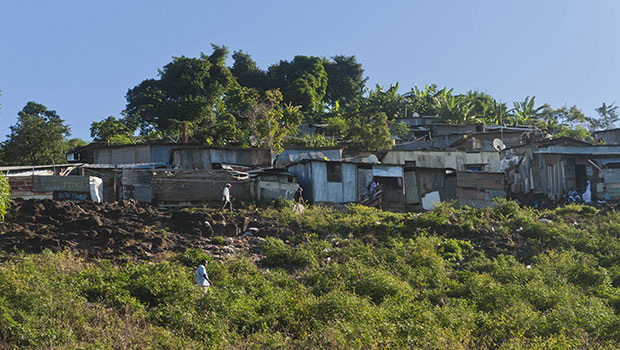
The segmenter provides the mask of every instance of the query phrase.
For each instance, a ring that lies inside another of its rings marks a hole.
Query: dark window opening
[[[383,200],[387,202],[405,202],[405,196],[403,186],[403,179],[394,177],[373,177],[383,189]]]
[[[575,164],[575,180],[577,189],[579,193],[583,193],[585,190],[586,186],[587,176],[585,166],[584,164]]]
[[[330,182],[342,182],[341,164],[339,163],[327,163],[327,181]]]

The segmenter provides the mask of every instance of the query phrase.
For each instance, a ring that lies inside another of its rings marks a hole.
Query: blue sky
[[[246,1],[194,1],[132,0],[84,1],[2,0],[0,6],[0,141],[9,133],[9,126],[16,122],[17,113],[30,99],[55,110],[71,127],[73,136],[89,140],[89,126],[92,121],[119,114],[124,107],[126,91],[145,79],[156,77],[157,69],[169,62],[172,56],[195,56],[211,52],[210,43],[226,45],[231,51],[243,49],[264,69],[280,60],[290,60],[296,55],[332,56],[354,54],[363,65],[371,86],[400,82],[401,92],[430,83],[453,87],[457,93],[473,89],[484,90],[505,103],[535,95],[539,104],[548,103],[555,107],[575,104],[588,115],[595,115],[594,109],[602,103],[620,102],[617,86],[620,82],[619,58],[620,2],[613,0],[477,1],[448,0],[442,1]]]

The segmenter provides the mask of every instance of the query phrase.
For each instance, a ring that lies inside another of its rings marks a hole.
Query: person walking
[[[230,199],[230,192],[231,184],[229,183],[228,182],[224,188],[222,195],[222,206],[220,210],[223,211],[227,206],[232,213],[232,205]]]
[[[206,268],[207,262],[205,259],[199,266],[197,270],[197,282],[198,286],[203,288],[203,293],[205,294],[208,292],[209,288],[212,284],[210,280],[206,271]]]
[[[303,212],[304,211],[304,207],[303,205],[304,201],[303,196],[303,190],[301,186],[299,186],[297,191],[295,192],[294,196],[294,200],[293,213],[295,214],[299,214]]]
[[[300,185],[294,195],[294,201],[297,203],[303,204],[303,189]]]

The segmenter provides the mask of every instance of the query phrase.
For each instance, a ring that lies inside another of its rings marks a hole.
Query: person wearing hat
[[[228,205],[229,210],[232,212],[232,205],[230,199],[230,190],[231,184],[229,183],[228,182],[224,188],[222,195],[222,199],[223,203],[221,209],[219,210],[223,211]]]

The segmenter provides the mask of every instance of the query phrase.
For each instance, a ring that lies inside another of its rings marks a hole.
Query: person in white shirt
[[[222,195],[222,206],[220,210],[223,211],[227,206],[232,213],[232,205],[230,199],[230,189],[231,185],[229,182],[224,188]]]
[[[591,201],[591,194],[590,185],[590,181],[586,181],[586,189],[584,193],[583,193],[581,197],[585,204],[586,203],[590,203]]]
[[[206,271],[206,269],[207,261],[205,261],[200,265],[199,266],[197,272],[197,282],[198,286],[202,287],[205,294],[208,292],[209,288],[212,284],[210,280]]]

